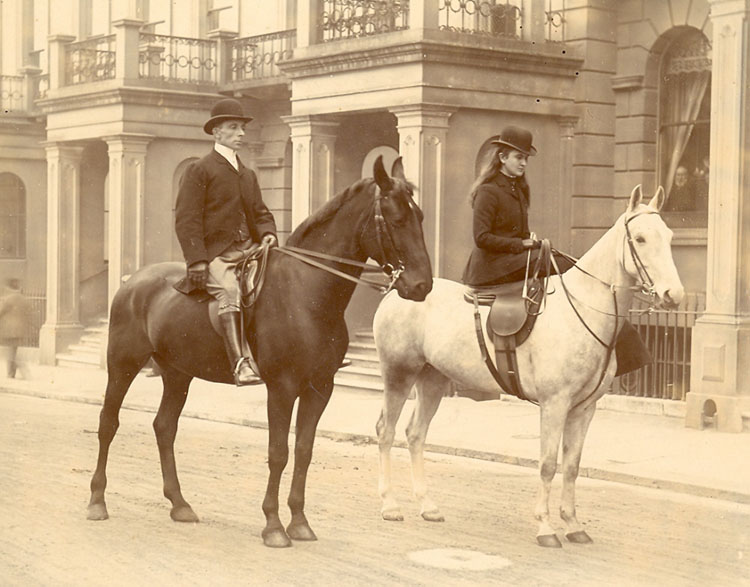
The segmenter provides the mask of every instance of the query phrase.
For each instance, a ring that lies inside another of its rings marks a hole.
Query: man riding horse
[[[215,142],[213,151],[189,166],[181,180],[176,205],[176,231],[187,266],[187,276],[175,287],[186,294],[204,290],[219,301],[218,315],[226,351],[233,370],[236,385],[248,385],[263,382],[253,371],[248,358],[243,356],[241,340],[241,292],[235,269],[251,249],[258,245],[273,246],[277,245],[276,226],[273,216],[264,203],[255,173],[243,165],[236,153],[243,144],[244,127],[253,117],[246,116],[240,103],[236,100],[229,98],[218,101],[212,109],[209,120],[202,126],[205,133],[213,135]]]

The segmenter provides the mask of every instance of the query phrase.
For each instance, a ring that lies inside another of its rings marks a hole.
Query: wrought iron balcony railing
[[[139,77],[142,78],[184,83],[213,84],[217,82],[216,72],[217,62],[217,47],[215,41],[202,39],[162,35],[142,32],[140,36],[139,59]]]
[[[296,44],[296,29],[292,29],[283,31],[237,39],[229,42],[230,52],[231,72],[230,81],[237,82],[279,77],[283,75],[277,66],[280,61],[291,58]]]
[[[22,76],[0,75],[0,107],[3,112],[14,112],[24,110],[25,105],[24,100],[25,95],[24,88],[24,82],[25,78]]]
[[[319,27],[321,40],[325,42],[329,41],[380,34],[409,28],[409,0],[323,0]]]
[[[66,59],[65,80],[65,85],[73,85],[115,78],[116,55],[115,46],[115,35],[104,36],[67,44],[65,48]]]

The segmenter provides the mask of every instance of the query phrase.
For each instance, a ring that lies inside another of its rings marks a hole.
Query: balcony
[[[237,39],[235,33],[218,30],[211,32],[206,39],[161,35],[144,30],[142,21],[123,20],[112,23],[116,33],[76,42],[73,37],[60,35],[50,38],[48,77],[36,72],[33,83],[13,76],[3,78],[2,101],[16,108],[33,109],[33,100],[46,97],[49,89],[53,97],[73,96],[109,85],[134,85],[159,89],[171,88],[201,92],[250,92],[256,95],[283,87],[285,92],[309,55],[336,55],[345,60],[349,50],[370,50],[384,44],[376,38],[385,35],[407,42],[427,40],[431,45],[453,45],[456,50],[493,47],[499,43],[507,48],[520,43],[513,51],[543,50],[544,46],[565,41],[565,0],[299,0],[297,17],[298,28]]]

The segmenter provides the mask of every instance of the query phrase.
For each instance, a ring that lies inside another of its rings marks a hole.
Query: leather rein
[[[652,301],[656,294],[653,280],[635,247],[629,227],[629,223],[636,217],[647,214],[659,214],[655,211],[647,211],[634,214],[624,221],[624,225],[626,233],[625,237],[632,259],[637,271],[639,284],[635,286],[625,286],[614,284],[609,284],[600,278],[579,267],[576,262],[573,266],[580,271],[607,286],[613,295],[614,312],[610,314],[589,306],[590,308],[615,318],[615,325],[611,341],[607,343],[593,331],[583,318],[573,302],[574,296],[570,293],[558,268],[553,254],[551,258],[554,268],[558,275],[568,302],[579,320],[590,334],[606,349],[606,356],[603,368],[598,381],[592,392],[576,404],[574,408],[583,403],[596,393],[604,379],[615,347],[619,330],[619,319],[625,316],[619,315],[616,289],[634,289],[650,296]],[[625,247],[622,246],[622,264],[624,269],[625,259]],[[573,257],[562,254],[570,259]]]
[[[376,237],[382,258],[386,261],[376,267],[368,263],[310,250],[287,245],[277,248],[278,251],[298,260],[347,280],[370,287],[379,291],[384,295],[391,291],[405,269],[401,254],[393,238],[390,226],[383,213],[381,204],[382,196],[380,189],[376,185],[376,193],[374,197],[372,218],[374,222]],[[385,285],[351,275],[321,262],[315,259],[323,260],[359,268],[370,272],[379,270],[389,277],[389,283]],[[395,262],[388,261],[386,247],[395,254]],[[362,230],[363,234],[369,223],[369,217]],[[414,211],[414,205],[410,200],[409,204],[410,210]]]

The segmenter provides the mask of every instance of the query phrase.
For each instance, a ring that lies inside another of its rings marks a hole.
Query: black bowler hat
[[[513,126],[507,126],[502,131],[498,139],[492,140],[491,143],[505,145],[510,147],[528,156],[537,154],[537,150],[532,144],[532,136],[531,132],[521,128]]]
[[[246,123],[252,120],[253,117],[245,116],[242,105],[235,99],[231,98],[227,98],[219,101],[214,105],[211,111],[209,120],[205,123],[203,128],[205,133],[212,134],[212,129],[218,124],[227,120],[240,120]]]

